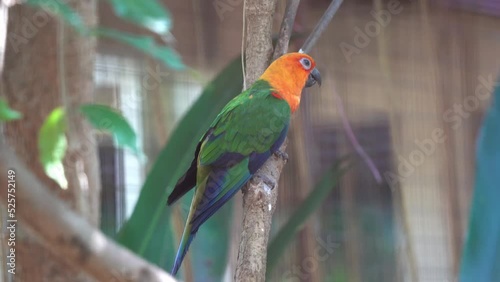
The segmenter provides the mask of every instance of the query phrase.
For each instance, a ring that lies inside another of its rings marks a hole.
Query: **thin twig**
[[[300,0],[288,0],[286,5],[284,17],[281,25],[279,37],[273,54],[273,60],[275,60],[287,52],[291,35],[292,33],[296,15]]]
[[[347,118],[344,108],[342,100],[340,96],[336,91],[333,91],[334,98],[336,99],[336,104],[342,121],[343,127],[350,142],[356,151],[367,165],[369,169],[373,175],[378,184],[382,184],[382,178],[380,173],[373,161],[368,155],[361,145],[359,143],[357,139]]]
[[[299,52],[304,53],[309,53],[320,37],[323,32],[326,28],[338,10],[343,1],[344,0],[333,0],[319,21],[315,27],[313,31],[306,40]]]

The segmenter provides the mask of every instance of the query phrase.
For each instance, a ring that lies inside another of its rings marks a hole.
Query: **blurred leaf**
[[[157,225],[154,227],[150,243],[145,248],[141,256],[145,258],[149,261],[158,265],[166,270],[170,271],[170,267],[172,266],[177,248],[177,242],[175,234],[175,229],[171,212],[173,210],[171,209],[164,208],[161,214]]]
[[[135,154],[139,153],[137,145],[137,137],[134,131],[122,114],[114,109],[104,105],[94,104],[81,105],[80,110],[94,128],[106,131],[112,134],[117,143],[118,146],[130,148]]]
[[[9,121],[19,119],[23,116],[22,115],[20,112],[14,110],[9,107],[6,100],[2,98],[0,98],[0,122]]]
[[[158,1],[154,0],[141,1],[133,0],[109,0],[111,3],[114,10],[117,15],[149,29],[160,34],[164,34],[169,31],[172,25],[170,13]]]
[[[54,14],[59,16],[72,26],[79,32],[84,32],[88,31],[88,29],[82,20],[79,14],[75,11],[69,6],[62,1],[54,0],[28,0],[26,3],[30,5],[39,7],[49,11]]]
[[[460,281],[465,282],[474,281],[500,281],[500,205],[499,205],[500,193],[500,86],[497,86],[494,95],[492,104],[484,119],[480,134],[478,139],[475,187],[471,209],[470,224],[461,264]]]
[[[268,247],[267,264],[267,276],[270,277],[273,269],[279,261],[287,247],[293,240],[296,234],[302,227],[308,218],[320,207],[322,203],[327,197],[332,189],[337,186],[339,180],[348,167],[341,167],[347,157],[339,160],[333,166],[324,173],[319,182],[312,190],[307,197],[294,212],[290,217],[290,218],[274,237]]]
[[[167,46],[163,46],[156,44],[155,40],[150,36],[141,36],[130,34],[123,32],[111,29],[101,28],[93,30],[93,34],[106,37],[120,41],[129,45],[149,55],[154,58],[159,60],[163,63],[169,68],[175,70],[183,70],[185,67],[180,57],[175,50]]]
[[[194,240],[191,247],[191,258],[194,271],[194,281],[213,282],[218,282],[223,280],[222,278],[227,262],[228,249],[230,245],[231,225],[233,206],[233,201],[229,201],[215,214],[205,222],[196,235],[202,240]]]
[[[192,268],[196,270],[193,274],[194,281],[215,282],[221,281],[227,262],[226,258],[230,244],[230,227],[231,223],[233,206],[232,201],[228,201],[220,210],[207,220],[199,230],[197,234],[197,238],[204,238],[201,240],[194,240],[190,247],[188,255],[184,258],[183,266],[190,260]],[[174,207],[168,207],[164,209],[161,216],[160,223],[155,229],[151,242],[146,249],[144,258],[145,257],[153,261],[166,270],[170,271],[173,264],[175,255],[179,244],[178,237],[182,235],[183,228],[188,214],[193,195],[193,190],[182,197]],[[174,226],[176,220],[180,220],[182,227],[177,231]],[[173,212],[177,208],[180,212]],[[182,276],[184,271],[179,271]],[[159,238],[164,238],[162,242]],[[157,247],[161,245],[161,250]],[[174,218],[177,216],[181,218]]]
[[[87,35],[104,36],[121,42],[127,44],[152,57],[161,61],[168,67],[175,70],[183,70],[185,67],[176,51],[169,47],[156,44],[152,36],[141,36],[127,33],[116,30],[103,28],[89,29],[84,23],[78,13],[69,6],[63,2],[55,0],[28,0],[27,4],[45,9],[59,16],[78,31]],[[117,14],[132,21],[142,25],[158,33],[165,34],[170,29],[171,25],[170,15],[159,2],[153,0],[149,1],[121,0],[110,0]]]
[[[338,282],[348,282],[349,280],[349,273],[346,268],[345,265],[337,265],[339,264],[335,265],[330,269],[331,272],[329,273],[327,281]]]
[[[64,189],[66,189],[68,184],[64,172],[64,167],[62,162],[67,148],[67,140],[65,134],[67,127],[65,113],[61,107],[58,107],[49,114],[45,120],[39,132],[38,141],[39,157],[46,174],[60,185]]]
[[[164,213],[170,210],[166,205],[168,195],[175,185],[178,179],[185,171],[191,163],[196,145],[211,123],[226,103],[242,91],[242,79],[240,58],[237,58],[229,65],[210,83],[206,86],[200,97],[181,120],[171,135],[167,144],[160,153],[143,186],[136,206],[132,215],[120,231],[117,237],[118,242],[152,262],[159,263],[145,251],[152,246],[155,246],[167,238],[157,236],[156,229],[165,227],[161,219],[164,218]],[[159,265],[170,272],[175,251],[169,254],[171,260],[167,261],[168,265]],[[225,261],[227,252],[221,251],[222,257],[211,257],[214,262]],[[188,193],[182,200],[187,202],[191,200]],[[222,228],[218,230],[222,234],[229,231]],[[220,242],[219,247],[224,248],[224,242]],[[205,225],[200,231],[207,229]]]

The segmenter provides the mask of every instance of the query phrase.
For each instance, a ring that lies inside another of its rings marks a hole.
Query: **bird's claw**
[[[260,179],[260,181],[256,181],[257,183],[261,181],[262,182],[273,190],[277,185],[276,181],[273,179],[272,179],[266,175],[258,173],[257,174],[256,173],[252,179],[253,180]]]
[[[286,152],[279,150],[275,151],[274,154],[278,157],[282,159],[286,162],[288,162],[289,158],[288,154]]]

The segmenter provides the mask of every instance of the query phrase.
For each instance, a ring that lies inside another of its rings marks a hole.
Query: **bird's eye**
[[[307,70],[309,70],[311,66],[311,64],[310,60],[306,58],[302,58],[300,61],[303,67]]]

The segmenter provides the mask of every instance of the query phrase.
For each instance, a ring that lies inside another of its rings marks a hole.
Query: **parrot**
[[[190,166],[185,173],[177,182],[166,203],[170,206],[194,187],[195,191],[172,270],[172,275],[176,275],[192,241],[201,225],[218,210],[255,175],[259,168],[274,154],[278,155],[283,154],[279,149],[286,137],[292,113],[296,111],[299,106],[303,88],[313,86],[316,82],[321,86],[321,76],[312,57],[304,53],[289,53],[283,55],[270,64],[263,74],[247,89],[228,102],[212,123],[197,145],[194,156]]]

